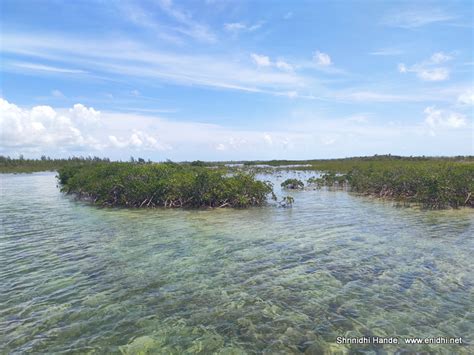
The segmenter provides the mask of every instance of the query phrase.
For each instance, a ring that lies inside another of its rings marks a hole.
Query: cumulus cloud
[[[460,94],[457,100],[458,102],[459,103],[465,105],[474,105],[474,90],[472,89]]]
[[[157,138],[152,135],[146,133],[139,130],[134,130],[130,137],[126,139],[120,139],[113,135],[109,135],[109,140],[112,146],[116,148],[129,148],[139,150],[167,150],[172,148],[169,145],[160,143]]]
[[[22,108],[1,98],[0,103],[0,128],[2,145],[0,149],[0,154],[16,154],[20,153],[32,154],[45,153],[65,156],[83,153],[105,155],[110,157],[121,158],[137,152],[173,152],[165,154],[180,155],[182,160],[202,154],[209,154],[209,149],[216,152],[224,151],[237,157],[241,154],[254,154],[256,150],[264,153],[271,143],[274,149],[285,149],[300,139],[300,133],[274,132],[265,133],[257,130],[236,130],[217,125],[206,124],[197,122],[178,122],[151,115],[130,114],[113,112],[102,112],[78,103],[69,109],[56,109],[46,105],[29,108]]]
[[[5,149],[16,147],[28,150],[58,149],[65,150],[102,150],[108,148],[127,148],[137,150],[166,150],[172,148],[168,145],[159,142],[157,137],[152,134],[130,128],[131,124],[118,131],[118,135],[109,135],[108,140],[104,139],[103,134],[108,128],[101,130],[103,124],[101,112],[81,104],[76,104],[68,110],[56,110],[49,106],[36,106],[30,109],[24,109],[3,99],[0,99],[0,124],[2,135],[2,144]],[[133,131],[127,138],[121,138],[126,131]]]
[[[412,72],[416,74],[419,79],[426,81],[443,81],[448,79],[450,74],[450,70],[445,67],[438,67],[437,65],[444,63],[452,59],[452,56],[441,52],[435,52],[429,59],[419,63],[417,63],[409,67],[403,63],[398,64],[398,71],[401,73],[407,73]]]
[[[316,51],[313,56],[313,59],[318,65],[323,66],[328,66],[332,64],[332,62],[330,57],[328,54],[318,51]]]
[[[66,114],[59,113],[50,106],[36,106],[31,109],[23,109],[1,98],[0,99],[0,125],[2,132],[2,145],[5,147],[26,147],[30,148],[45,147],[92,147],[96,148],[100,146],[99,142],[90,136],[82,133],[79,126],[97,124],[100,119],[100,112],[96,111],[92,108],[88,109],[82,105],[76,105]]]
[[[448,112],[438,109],[433,106],[425,108],[424,112],[425,116],[425,124],[432,129],[441,128],[451,128],[455,129],[464,127],[467,123],[465,116],[459,113],[453,112]]]
[[[251,57],[256,65],[260,67],[275,67],[281,70],[286,71],[291,71],[293,70],[293,66],[287,62],[281,59],[279,59],[275,62],[272,61],[269,56],[262,55],[254,53],[253,54],[252,52]]]
[[[95,125],[100,123],[100,111],[96,111],[93,107],[88,108],[81,104],[74,104],[73,108],[69,109],[69,115],[75,123],[76,122],[79,126]]]
[[[368,113],[339,118],[316,118],[313,112],[308,113],[307,119],[299,113],[291,119],[291,125],[285,120],[275,122],[273,130],[243,129],[230,128],[220,125],[179,120],[175,121],[157,116],[114,112],[102,112],[78,103],[69,109],[59,109],[44,105],[24,109],[1,98],[0,109],[1,154],[14,154],[25,153],[36,157],[40,154],[63,156],[86,153],[107,156],[113,159],[122,159],[139,152],[155,160],[169,158],[177,160],[201,159],[206,160],[253,159],[274,158],[280,156],[299,158],[306,154],[323,156],[364,155],[399,149],[401,139],[408,147],[399,153],[414,154],[417,148],[426,144],[432,152],[436,153],[439,146],[447,147],[443,154],[470,154],[466,147],[470,146],[473,134],[466,127],[470,124],[467,117],[458,113],[431,107],[425,109],[423,121],[410,125],[394,124],[390,126],[377,121],[376,117],[372,120],[367,120]],[[427,132],[437,136],[432,141]]]

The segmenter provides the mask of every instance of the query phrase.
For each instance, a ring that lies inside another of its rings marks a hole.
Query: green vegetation
[[[129,163],[111,163],[108,159],[75,157],[67,159],[51,159],[44,156],[39,160],[21,158],[17,159],[0,156],[0,173],[59,170],[59,179],[64,191],[76,194],[82,198],[87,198],[100,204],[136,207],[153,206],[179,207],[224,206],[243,207],[262,204],[272,189],[268,183],[258,182],[250,172],[272,173],[276,170],[311,170],[324,173],[321,177],[308,179],[309,186],[328,186],[340,188],[347,188],[357,193],[409,203],[417,203],[432,209],[451,207],[455,208],[463,206],[474,207],[474,157],[405,157],[385,155],[379,156],[328,160],[227,162],[212,163],[199,161],[179,163],[168,162],[156,164],[141,158],[131,158]],[[289,189],[301,189],[305,186],[301,180],[289,179],[282,183],[282,187]],[[230,163],[234,166],[226,167]]]
[[[39,159],[26,159],[20,155],[19,159],[14,159],[7,156],[0,156],[0,173],[30,173],[42,171],[55,171],[63,167],[73,165],[93,165],[99,163],[109,162],[109,158],[89,157],[71,157],[67,159],[53,159],[44,155]]]
[[[304,187],[304,183],[300,180],[296,179],[292,178],[294,179],[287,179],[283,182],[281,183],[281,187],[288,189],[303,189]]]
[[[264,182],[256,180],[253,175],[241,172],[229,176],[226,170],[218,169],[211,169],[197,165],[184,165],[169,162],[158,164],[110,163],[90,165],[69,165],[58,170],[58,179],[64,192],[74,194],[79,198],[104,206],[143,207],[190,207],[194,208],[203,207],[240,207],[259,206],[265,203],[269,194],[274,197],[272,186],[269,182]]]
[[[286,196],[279,202],[279,206],[287,208],[292,207],[292,206],[294,202],[294,198],[291,196]]]
[[[308,185],[314,185],[317,187],[328,186],[335,187],[339,187],[343,188],[348,186],[348,181],[347,175],[334,172],[328,172],[323,174],[320,178],[313,177],[308,179],[307,182]]]
[[[388,155],[370,157],[358,157],[342,159],[294,161],[285,160],[264,162],[260,161],[246,162],[246,166],[251,167],[255,172],[260,170],[253,166],[265,164],[278,169],[288,170],[287,166],[292,166],[290,170],[318,171],[323,173],[320,178],[310,178],[307,183],[316,187],[326,186],[349,189],[354,192],[375,197],[391,199],[405,203],[414,203],[432,209],[467,207],[474,207],[474,156],[442,157],[404,157]],[[263,172],[269,169],[262,168]]]
[[[435,161],[413,163],[415,162],[404,162],[388,164],[375,163],[367,165],[356,165],[344,174],[338,174],[334,171],[325,174],[320,178],[311,181],[319,186],[324,185],[328,186],[343,187],[349,186],[351,191],[376,197],[393,199],[398,201],[421,204],[424,208],[438,209],[450,207],[456,208],[464,206],[474,207],[474,198],[472,194],[474,190],[474,164],[467,162],[457,162]]]
[[[282,160],[260,161],[242,161],[222,162],[225,163],[242,164],[248,167],[263,165],[270,166],[276,168],[284,168],[291,165],[291,170],[306,170],[329,171],[343,173],[347,172],[356,166],[367,166],[375,164],[381,166],[395,164],[415,163],[428,164],[436,164],[442,162],[467,162],[474,163],[474,156],[437,157],[428,157],[424,156],[418,157],[408,157],[389,155],[380,155],[334,159],[297,160]]]

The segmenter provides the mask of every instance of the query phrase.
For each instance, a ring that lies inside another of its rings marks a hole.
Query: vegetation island
[[[283,170],[302,170],[319,172],[320,176],[309,179],[306,184],[296,179],[288,179],[282,183],[282,188],[297,190],[326,187],[346,189],[354,193],[419,205],[431,209],[474,207],[474,156],[442,157],[404,157],[387,155],[377,156],[340,159],[293,161],[288,160],[227,162],[204,162],[200,161],[176,163],[169,161],[158,163],[132,158],[127,162],[112,162],[108,159],[75,157],[64,159],[52,159],[44,156],[40,159],[16,159],[0,156],[0,173],[21,173],[41,171],[56,171],[62,191],[98,205],[139,208],[148,207],[186,208],[215,207],[247,207],[264,205],[269,197],[275,199],[271,182],[257,180],[255,172],[273,172]],[[293,202],[293,197],[287,196],[283,202],[285,206]]]

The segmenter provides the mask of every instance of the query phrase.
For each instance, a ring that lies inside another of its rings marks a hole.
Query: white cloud
[[[260,21],[252,25],[248,25],[244,23],[240,22],[226,23],[224,25],[224,29],[229,32],[236,34],[240,32],[253,32],[259,29],[263,26],[264,22]]]
[[[405,73],[412,72],[416,74],[419,79],[426,81],[443,81],[449,79],[450,74],[450,70],[445,67],[439,67],[435,65],[444,63],[452,59],[452,56],[446,54],[442,52],[437,52],[432,55],[429,59],[419,63],[417,63],[409,67],[408,67],[403,63],[398,64],[398,71],[401,73]]]
[[[337,140],[333,137],[327,136],[326,137],[322,137],[321,140],[322,144],[325,145],[331,145],[335,143],[336,141]]]
[[[432,63],[437,64],[442,63],[448,61],[452,59],[452,56],[446,54],[442,52],[437,52],[432,55],[431,58],[430,57]]]
[[[277,148],[287,147],[299,135],[274,132],[249,131],[229,129],[222,126],[191,122],[174,122],[160,117],[107,112],[103,113],[78,103],[69,109],[55,109],[49,106],[36,106],[30,109],[21,108],[0,98],[0,124],[2,136],[2,145],[0,152],[50,152],[68,155],[86,151],[108,155],[124,157],[133,152],[156,152],[185,151],[186,156],[193,152],[200,152],[211,146],[220,151],[252,151],[252,149],[262,149],[273,141]]]
[[[267,133],[264,133],[263,138],[264,142],[269,145],[272,145],[273,144],[273,140],[271,135]]]
[[[400,55],[404,52],[402,50],[395,48],[383,48],[369,53],[370,55],[379,56],[395,56]]]
[[[431,103],[436,102],[448,104],[452,104],[457,101],[460,105],[463,99],[468,99],[468,94],[471,90],[469,86],[459,86],[459,84],[454,84],[450,85],[436,86],[431,87],[413,88],[408,91],[402,91],[399,89],[395,91],[387,91],[386,88],[377,90],[377,86],[372,86],[367,88],[362,87],[346,90],[340,90],[328,93],[326,97],[320,98],[323,100],[330,100],[348,102],[403,102],[407,103],[412,102],[420,102]]]
[[[418,77],[423,80],[428,81],[443,81],[449,78],[449,70],[445,68],[435,68],[431,69],[421,69],[416,71]]]
[[[18,35],[2,34],[2,53],[26,54],[41,59],[60,60],[71,65],[85,65],[102,77],[111,80],[127,80],[134,77],[160,80],[164,82],[182,85],[198,85],[207,87],[265,93],[274,95],[282,91],[293,90],[306,86],[308,79],[292,71],[279,69],[267,58],[271,65],[264,71],[259,70],[249,63],[242,62],[230,56],[202,55],[198,53],[186,54],[157,50],[146,45],[131,41],[118,42],[103,39],[84,41],[71,38],[61,38],[52,36]],[[265,65],[265,56],[261,56],[260,62]]]
[[[271,62],[269,57],[267,56],[257,54],[253,53],[251,56],[255,63],[259,66],[266,67],[271,66],[272,63]]]
[[[470,89],[472,90],[468,90],[460,95],[459,94],[458,100],[457,98],[458,103],[465,105],[474,105],[474,89]]]
[[[277,68],[284,70],[290,71],[293,70],[293,67],[288,63],[282,60],[278,60],[275,64]]]
[[[220,143],[216,145],[216,150],[220,151],[224,151],[226,150],[226,146],[224,144]]]
[[[170,145],[160,143],[158,138],[145,132],[138,130],[134,130],[128,139],[120,139],[113,135],[109,135],[109,141],[113,147],[122,149],[127,148],[138,150],[156,150],[160,151],[172,149]]]
[[[174,44],[181,45],[188,40],[193,40],[206,43],[214,43],[218,40],[217,36],[208,25],[195,19],[190,11],[179,8],[173,4],[173,1],[167,0],[157,0],[159,1],[148,2],[122,1],[112,2],[111,4],[116,6],[121,15],[121,17],[149,31],[155,36],[163,40]],[[156,15],[160,10],[170,18],[166,21],[160,21]]]
[[[46,147],[100,147],[99,142],[88,135],[82,133],[79,127],[88,124],[95,124],[99,119],[100,113],[92,109],[88,109],[81,105],[76,105],[69,112],[69,114],[61,114],[49,106],[36,106],[31,109],[23,109],[5,100],[0,98],[0,125],[2,132],[2,145],[5,147],[25,147],[29,148]],[[96,113],[98,115],[91,120]]]
[[[388,26],[404,28],[408,29],[415,28],[435,23],[440,23],[450,21],[456,18],[440,9],[426,9],[412,10],[402,10],[398,9],[394,12],[384,17],[381,23]]]
[[[397,94],[385,93],[381,92],[369,91],[354,91],[350,92],[339,92],[332,97],[345,101],[366,102],[401,102],[420,101],[424,101],[426,98],[421,98],[413,95]]]
[[[465,127],[470,124],[463,115],[430,107],[426,108],[424,124],[387,124],[375,119],[369,122],[364,119],[369,114],[361,114],[340,118],[320,118],[311,111],[306,119],[301,112],[296,116],[275,121],[271,131],[228,128],[220,125],[164,119],[158,116],[98,111],[79,104],[70,109],[57,109],[47,106],[38,106],[31,108],[21,108],[4,100],[0,100],[0,119],[2,138],[1,154],[14,154],[25,153],[31,156],[46,154],[54,156],[65,156],[88,153],[92,155],[107,156],[113,159],[123,159],[139,152],[155,160],[170,158],[175,160],[270,159],[282,157],[295,159],[363,155],[385,152],[404,154],[469,154],[468,148],[472,141],[472,132]],[[436,141],[426,134],[427,130],[436,135]]]
[[[59,90],[55,89],[54,91],[53,89],[51,93],[53,97],[58,98],[65,98],[65,95]]]
[[[360,113],[362,114],[355,114],[348,117],[347,118],[348,121],[350,122],[354,122],[360,124],[364,124],[369,122],[369,117],[372,115],[368,114]]]
[[[108,147],[147,150],[162,150],[169,149],[168,145],[161,144],[153,135],[137,130],[132,130],[132,134],[126,139],[121,139],[113,135],[109,135],[108,143],[103,141],[101,129],[102,125],[100,112],[80,104],[75,104],[71,109],[63,111],[56,110],[49,106],[36,106],[29,110],[21,108],[0,98],[0,125],[2,129],[2,146],[7,147],[17,147],[25,149],[52,149],[71,150],[75,151],[84,149],[101,150]]]
[[[55,73],[62,74],[83,74],[87,73],[86,71],[77,69],[66,68],[48,65],[32,63],[14,61],[16,62],[8,62],[7,65],[18,68],[32,71],[45,72]]]
[[[275,62],[274,62],[267,56],[253,53],[252,52],[251,57],[256,65],[260,67],[275,67],[283,71],[285,71],[290,72],[294,70],[293,66],[284,60],[283,59],[279,59]]]
[[[81,104],[74,104],[73,108],[69,109],[69,115],[74,122],[81,126],[95,125],[100,123],[100,111],[96,111],[93,107],[88,108]]]
[[[215,34],[209,29],[207,25],[198,22],[194,20],[189,12],[180,10],[173,4],[172,0],[162,0],[157,2],[163,11],[183,26],[174,28],[177,32],[185,35],[200,41],[207,42],[215,42],[216,38]]]
[[[407,72],[407,68],[405,64],[401,63],[399,64],[398,65],[398,71],[401,73],[405,73]]]
[[[235,23],[228,23],[224,24],[224,29],[228,31],[235,32],[233,31],[238,31],[246,29],[247,27],[246,25],[242,23],[237,22]]]
[[[425,117],[424,123],[432,129],[441,128],[453,128],[455,129],[464,127],[467,123],[465,116],[459,113],[453,112],[448,112],[441,110],[437,109],[433,106],[427,107],[424,111]]]
[[[318,51],[316,51],[313,56],[314,61],[319,65],[322,66],[328,66],[332,64],[332,62],[330,57],[328,54]]]

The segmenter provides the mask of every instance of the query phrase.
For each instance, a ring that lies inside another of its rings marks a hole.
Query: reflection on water
[[[473,211],[422,211],[406,208],[395,208],[392,204],[353,196],[345,192],[323,191],[290,192],[297,199],[291,210],[272,206],[242,210],[227,209],[194,211],[99,209],[62,196],[58,191],[53,173],[1,176],[0,303],[0,352],[113,352],[134,353],[150,351],[177,353],[190,352],[237,354],[248,353],[309,353],[334,352],[352,349],[381,350],[381,345],[343,345],[335,343],[338,336],[357,337],[366,335],[406,337],[462,337],[465,344],[474,342],[474,311],[472,260],[474,228]],[[392,353],[398,349],[473,353],[474,345],[385,345],[383,349]]]

